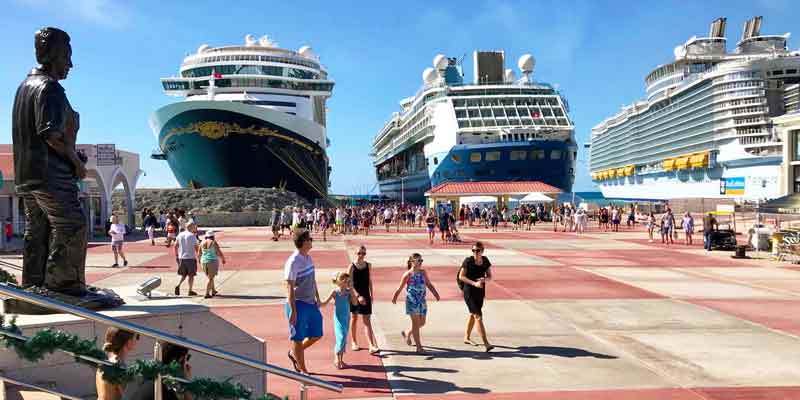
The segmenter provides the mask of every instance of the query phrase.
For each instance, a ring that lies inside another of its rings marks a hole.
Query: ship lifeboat
[[[702,153],[698,153],[691,156],[689,161],[691,168],[703,168],[709,166],[709,152],[706,151]]]
[[[689,168],[690,156],[682,156],[675,159],[675,169],[680,170]]]
[[[624,167],[624,175],[627,176],[633,176],[635,171],[635,166],[631,165]]]
[[[675,159],[665,159],[662,163],[662,168],[666,171],[673,171],[675,168]]]

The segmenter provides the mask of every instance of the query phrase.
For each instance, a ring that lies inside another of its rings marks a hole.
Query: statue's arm
[[[37,131],[54,151],[72,164],[78,177],[82,179],[86,177],[86,168],[76,152],[75,143],[77,128],[77,117],[67,112],[67,102],[66,97],[61,89],[51,86],[43,89],[37,103],[36,121]]]

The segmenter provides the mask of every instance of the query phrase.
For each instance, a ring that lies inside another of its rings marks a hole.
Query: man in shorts
[[[277,242],[281,235],[281,212],[277,208],[273,208],[270,222],[273,236],[272,240]]]
[[[186,223],[186,229],[177,235],[175,250],[175,254],[178,265],[178,273],[181,277],[179,284],[175,287],[174,292],[176,296],[180,295],[180,287],[184,281],[188,278],[189,291],[187,295],[196,297],[197,293],[193,291],[194,278],[197,272],[197,254],[199,250],[199,242],[196,235],[197,230],[195,225],[192,221]]]
[[[309,230],[299,229],[293,234],[293,239],[296,249],[285,262],[284,275],[287,285],[287,297],[286,312],[289,323],[290,341],[290,349],[287,354],[296,371],[308,374],[305,362],[304,351],[318,341],[323,335],[323,320],[319,309],[321,303],[315,279],[315,269],[312,258],[309,254],[312,247],[312,239]]]

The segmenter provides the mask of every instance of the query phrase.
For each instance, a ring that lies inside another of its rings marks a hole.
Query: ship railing
[[[65,303],[46,297],[26,292],[10,285],[2,283],[0,287],[0,296],[15,299],[47,309],[76,316],[112,327],[129,331],[155,340],[154,357],[155,361],[161,361],[162,351],[165,344],[170,344],[180,346],[219,359],[249,367],[294,381],[299,384],[299,399],[304,400],[308,399],[308,387],[313,386],[339,393],[343,392],[343,387],[338,384],[300,373],[226,351],[214,348],[202,343],[179,337],[168,333]],[[158,375],[155,380],[154,385],[155,400],[162,400],[161,379],[166,378],[188,382],[180,377]],[[103,364],[111,364],[107,361],[94,359],[90,357],[81,356],[80,358],[98,365]],[[10,336],[22,340],[28,339],[23,336],[0,330],[0,335]],[[66,398],[78,399],[68,395]]]

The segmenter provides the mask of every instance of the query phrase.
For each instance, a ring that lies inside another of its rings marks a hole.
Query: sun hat
[[[205,232],[204,237],[205,238],[214,238],[215,232],[216,231],[210,230],[209,230]]]

